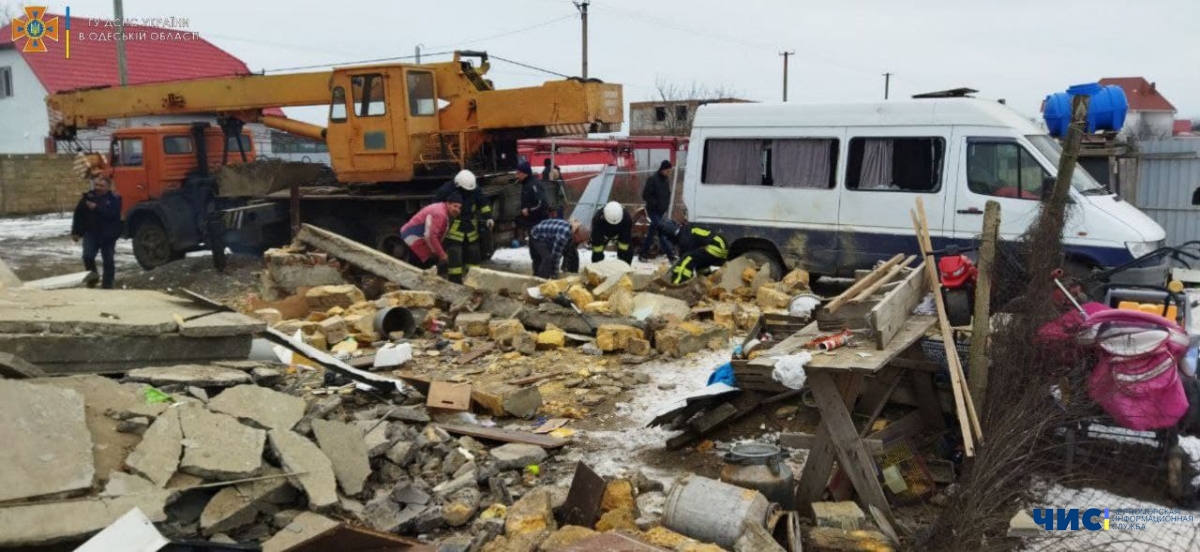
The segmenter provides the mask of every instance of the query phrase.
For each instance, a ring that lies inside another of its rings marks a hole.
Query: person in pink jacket
[[[444,202],[433,203],[423,208],[401,228],[401,236],[408,248],[408,262],[420,268],[428,268],[437,263],[445,263],[449,258],[442,245],[451,220],[459,215],[463,201],[461,196],[456,192],[451,194]]]

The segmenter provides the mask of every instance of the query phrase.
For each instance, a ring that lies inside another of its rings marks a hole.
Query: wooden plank
[[[470,409],[471,399],[471,385],[467,383],[453,383],[445,381],[434,381],[430,384],[426,406],[430,408],[454,411],[466,411]]]
[[[910,316],[902,325],[900,329],[884,350],[858,347],[842,347],[826,353],[813,354],[813,360],[804,368],[821,370],[862,373],[872,375],[880,371],[902,352],[922,338],[925,334],[937,322],[933,316]],[[773,367],[777,358],[803,350],[804,344],[825,333],[818,330],[816,322],[778,344],[762,355],[750,361],[748,366],[759,367]],[[858,353],[870,355],[865,357]]]
[[[821,371],[816,371],[809,374],[808,382],[821,412],[822,427],[827,429],[840,467],[852,481],[860,499],[866,507],[875,506],[890,519],[891,515],[889,504],[876,476],[876,468],[872,457],[858,436],[846,405],[834,379],[831,374]]]
[[[976,284],[974,315],[968,366],[972,369],[972,376],[968,382],[973,400],[982,410],[986,393],[989,366],[987,352],[990,329],[990,304],[992,295],[991,282],[994,265],[1000,221],[1000,206],[997,201],[988,200],[985,208],[982,241],[979,256],[978,278]]]
[[[582,527],[592,527],[599,518],[602,499],[607,487],[606,481],[583,462],[577,462],[572,482],[562,509],[563,523],[567,525],[574,525]]]
[[[473,361],[493,351],[495,347],[494,343],[490,342],[486,342],[471,350],[461,355],[456,359],[456,363],[460,365],[464,365]]]
[[[913,411],[899,419],[890,423],[882,429],[876,432],[867,435],[868,438],[875,439],[885,444],[890,441],[896,438],[915,435],[921,432],[924,428],[923,418],[919,411]]]
[[[856,282],[849,288],[826,305],[823,310],[828,314],[834,314],[843,305],[862,291],[866,289],[885,276],[888,271],[899,263],[904,259],[904,255],[900,254],[896,255],[880,266],[871,271],[867,276]]]
[[[865,425],[860,433],[860,437],[865,437],[870,430],[875,421],[880,415],[883,409],[896,389],[900,382],[902,373],[898,368],[884,373],[881,379],[885,381],[887,386],[885,392],[877,399],[872,411]]]
[[[816,442],[809,450],[798,484],[794,510],[811,513],[811,503],[821,501],[830,480],[836,455],[832,442],[830,430],[826,423],[822,422],[818,427]],[[858,394],[858,388],[849,388],[847,394],[842,396],[843,406],[848,407],[854,404]],[[833,373],[835,378],[860,382],[862,378],[850,373]],[[823,373],[815,370],[812,374]]]
[[[965,388],[961,379],[961,371],[956,371],[957,350],[954,345],[953,332],[946,315],[945,307],[940,290],[940,282],[936,273],[932,257],[929,252],[933,251],[922,200],[917,198],[917,211],[910,211],[929,279],[930,288],[934,299],[941,331],[946,347],[946,354],[950,367],[952,386],[961,433],[963,437],[964,453],[969,457],[974,457],[974,441],[969,413],[966,407]]]
[[[894,339],[906,321],[912,316],[912,312],[921,301],[929,286],[927,273],[922,262],[900,282],[898,286],[886,294],[866,316],[868,327],[875,333],[875,347],[882,351]]]
[[[705,413],[690,424],[699,434],[703,435],[709,432],[738,413],[737,407],[730,403],[722,403],[715,408]]]
[[[435,425],[450,433],[465,435],[478,438],[509,443],[517,443],[528,444],[550,449],[560,448],[568,444],[568,440],[530,433],[499,428],[490,428],[476,425],[458,424],[443,424],[439,423]]]
[[[888,284],[899,275],[916,259],[916,255],[910,255],[901,263],[889,269],[885,275],[869,287],[850,300],[851,303],[860,303],[868,298],[875,293],[881,288]]]
[[[787,448],[811,450],[816,446],[818,435],[799,432],[793,433],[780,433],[778,442],[780,446]],[[883,454],[883,442],[877,439],[871,438],[864,438],[862,440],[868,451],[874,456],[879,456]]]

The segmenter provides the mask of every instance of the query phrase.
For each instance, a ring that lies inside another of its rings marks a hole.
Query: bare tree
[[[657,100],[663,105],[656,106],[655,126],[665,134],[675,136],[687,136],[690,132],[697,108],[707,103],[732,100],[737,98],[735,91],[724,86],[711,87],[694,81],[688,85],[671,82],[659,76],[655,84]]]
[[[1133,124],[1125,126],[1128,132],[1127,136],[1129,141],[1134,143],[1145,140],[1153,140],[1169,138],[1171,134],[1171,128],[1164,129],[1155,128],[1144,115],[1137,118]]]

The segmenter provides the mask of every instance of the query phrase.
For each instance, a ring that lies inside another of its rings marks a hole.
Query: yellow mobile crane
[[[445,63],[372,65],[296,74],[234,76],[71,91],[48,95],[52,137],[61,141],[75,141],[78,131],[101,126],[113,119],[160,115],[216,115],[218,126],[203,123],[124,128],[114,131],[108,156],[90,155],[93,170],[108,174],[125,201],[123,217],[139,263],[148,270],[199,248],[253,252],[288,240],[288,222],[295,216],[385,249],[403,246],[396,238],[399,226],[432,196],[433,189],[463,167],[477,173],[493,208],[498,225],[495,240],[507,240],[519,207],[511,172],[518,162],[518,139],[617,131],[623,122],[622,87],[593,80],[567,79],[525,88],[498,90],[484,76],[489,68],[487,53],[461,51]],[[328,147],[337,185],[301,188],[300,193],[279,190],[279,179],[254,170],[256,153],[242,125],[254,122],[293,134],[323,141]],[[329,105],[328,124],[324,127],[264,113],[268,108]],[[219,160],[209,154],[222,149]],[[478,58],[478,68],[467,58]]]

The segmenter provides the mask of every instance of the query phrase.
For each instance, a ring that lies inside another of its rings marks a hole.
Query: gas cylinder
[[[784,454],[781,448],[773,444],[761,443],[742,443],[733,446],[725,456],[725,464],[720,473],[720,481],[748,489],[758,490],[772,502],[778,503],[790,508],[794,500],[794,491],[795,483],[794,476],[790,468],[782,462]]]

